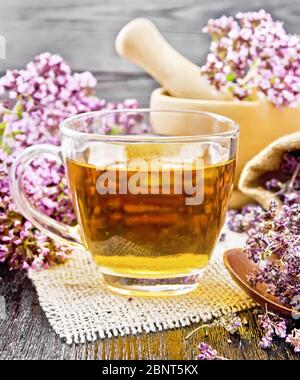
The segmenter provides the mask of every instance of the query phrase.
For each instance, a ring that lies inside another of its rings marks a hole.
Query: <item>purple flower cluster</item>
[[[251,100],[259,98],[264,98],[279,108],[284,106],[293,107],[299,106],[300,100],[300,40],[298,36],[287,34],[281,22],[273,20],[270,14],[261,9],[259,12],[238,13],[235,18],[224,16],[218,19],[210,19],[203,31],[210,34],[212,41],[206,63],[200,70],[218,90],[229,91],[236,98],[242,100]]]
[[[274,338],[278,338],[283,339],[292,346],[296,353],[300,352],[300,329],[293,328],[288,334],[287,330],[290,324],[291,325],[290,321],[289,321],[269,312],[264,313],[266,314],[258,316],[258,322],[263,331],[264,335],[259,343],[260,347],[265,349],[270,348],[273,342]]]
[[[58,127],[61,121],[67,117],[79,113],[94,110],[98,110],[104,108],[106,102],[91,95],[96,84],[96,80],[91,73],[87,72],[79,74],[72,74],[71,69],[60,56],[47,53],[43,53],[35,58],[33,62],[30,62],[24,70],[17,70],[7,71],[6,75],[0,79],[0,94],[6,96],[6,100],[2,107],[4,111],[2,118],[2,123],[5,123],[5,136],[7,141],[13,137],[13,143],[14,151],[38,143],[49,143],[58,144],[59,140],[58,133]]]
[[[199,353],[198,354],[196,358],[199,360],[214,360],[218,359],[218,354],[216,350],[212,348],[209,344],[202,342],[200,342],[198,346]]]
[[[64,261],[68,254],[67,248],[56,244],[56,243],[42,234],[35,228],[21,215],[17,211],[11,199],[9,186],[8,171],[14,157],[9,155],[0,150],[0,263],[7,262],[10,269],[27,269],[30,267],[38,269],[47,267],[55,263],[60,263]]]
[[[299,353],[300,351],[300,329],[293,329],[290,334],[288,334],[286,338],[286,342],[291,344],[293,347],[295,352]]]
[[[211,360],[228,360],[228,359],[224,357],[219,355],[217,351],[210,346],[209,344],[202,342],[200,342],[198,346],[198,350],[199,352],[197,356],[196,357],[197,360],[206,360],[204,361]]]
[[[94,96],[96,80],[90,72],[78,73],[72,73],[70,68],[60,56],[43,53],[38,56],[23,70],[16,70],[8,71],[0,80],[0,94],[2,98],[0,102],[0,216],[1,220],[0,229],[0,262],[7,262],[10,268],[47,267],[52,264],[63,261],[68,252],[66,248],[59,246],[36,229],[18,213],[11,199],[8,180],[8,170],[16,154],[26,147],[38,143],[46,143],[59,144],[58,128],[61,121],[70,116],[84,112],[107,109],[139,108],[138,101],[129,98],[122,103],[109,103]],[[23,185],[28,195],[36,206],[48,215],[60,221],[74,225],[75,219],[70,199],[63,167],[45,158],[42,158],[33,162],[26,172],[23,178]],[[125,131],[132,125],[129,120],[121,120],[120,124]]]
[[[300,151],[295,151],[291,152],[287,152],[283,155],[281,165],[279,172],[280,174],[280,178],[272,178],[265,183],[265,188],[270,191],[274,193],[283,204],[287,205],[291,205],[295,203],[300,203]]]
[[[265,349],[270,347],[273,342],[274,337],[285,339],[287,335],[287,322],[285,319],[281,318],[276,315],[270,313],[266,313],[262,315],[259,315],[258,319],[258,323],[262,329],[264,333],[263,337],[259,343],[260,347]]]
[[[76,218],[72,206],[66,177],[64,167],[54,161],[45,158],[41,158],[34,161],[27,169],[22,181],[24,189],[30,199],[42,212],[51,217],[69,225],[74,225],[76,222]]]
[[[228,211],[228,225],[231,231],[242,233],[256,227],[257,223],[261,222],[263,215],[263,210],[261,206],[254,204],[249,204],[240,210],[232,209]]]

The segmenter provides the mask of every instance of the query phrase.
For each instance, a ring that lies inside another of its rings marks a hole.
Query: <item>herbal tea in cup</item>
[[[61,148],[44,145],[29,148],[19,156],[12,170],[15,201],[21,212],[38,227],[52,237],[71,245],[83,247],[88,250],[99,267],[108,287],[119,293],[149,295],[179,294],[195,289],[217,242],[223,225],[234,178],[238,133],[238,126],[233,122],[223,117],[206,113],[189,111],[134,110],[103,111],[83,114],[68,119],[61,125],[62,139]],[[33,208],[20,190],[19,183],[22,173],[16,171],[17,166],[24,168],[32,160],[40,155],[49,153],[56,156],[60,153],[65,164],[72,200],[78,223],[77,229],[56,222]],[[165,119],[174,122],[174,127],[185,124],[187,135],[157,135],[153,132],[159,124],[161,130]]]

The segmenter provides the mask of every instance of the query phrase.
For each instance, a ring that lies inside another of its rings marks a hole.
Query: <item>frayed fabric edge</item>
[[[120,336],[138,335],[144,333],[154,333],[169,330],[173,330],[178,328],[187,327],[200,322],[208,323],[219,317],[233,313],[253,309],[259,305],[250,299],[236,306],[222,307],[215,312],[202,314],[200,313],[193,316],[187,316],[175,321],[169,321],[163,322],[155,321],[150,324],[142,324],[138,326],[125,326],[120,328],[106,329],[99,329],[82,333],[79,332],[67,334],[56,328],[54,324],[51,323],[51,317],[49,317],[48,312],[47,302],[43,302],[42,298],[37,289],[38,298],[42,308],[45,312],[46,317],[50,325],[56,334],[68,345],[76,344],[76,345],[94,342],[95,341],[104,339],[108,339]]]

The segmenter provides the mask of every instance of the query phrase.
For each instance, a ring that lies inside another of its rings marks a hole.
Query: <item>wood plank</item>
[[[149,106],[150,95],[153,90],[159,86],[154,80],[144,73],[116,73],[113,80],[111,79],[112,75],[109,73],[101,72],[103,73],[95,73],[97,80],[97,86],[96,91],[98,96],[105,99],[109,101],[122,101],[127,98],[134,98],[138,100],[142,106]]]
[[[128,0],[124,1],[112,0],[107,1],[91,0],[84,2],[80,0],[53,0],[49,2],[43,2],[36,0],[8,0],[0,2],[0,33],[6,37],[7,43],[7,61],[0,61],[1,67],[8,68],[22,67],[37,54],[43,51],[48,51],[61,54],[71,65],[76,70],[82,70],[135,73],[140,71],[137,67],[119,58],[114,49],[114,40],[122,26],[135,17],[147,17],[156,23],[166,38],[181,52],[194,62],[199,63],[203,62],[208,48],[208,36],[201,34],[201,29],[209,18],[219,16],[223,14],[233,14],[241,10],[249,10],[249,3],[242,0],[231,1],[227,0],[169,0],[165,2],[154,0],[150,2],[138,0]],[[265,0],[262,5],[277,18],[287,22],[288,31],[299,33],[299,4],[297,0]],[[252,0],[250,9],[261,9],[262,3],[258,0]]]
[[[240,334],[233,336],[220,327],[206,327],[198,331],[187,340],[184,339],[197,325],[185,328],[154,333],[100,340],[90,343],[70,346],[63,343],[50,327],[43,311],[39,305],[37,296],[34,287],[24,273],[7,271],[2,264],[0,268],[0,275],[2,279],[0,285],[0,295],[5,297],[6,303],[6,318],[0,321],[0,359],[7,359],[189,359],[193,359],[197,353],[197,346],[200,341],[206,341],[218,350],[219,354],[232,359],[270,359],[274,360],[287,359],[299,359],[298,355],[294,353],[287,344],[280,342],[275,345],[275,349],[271,351],[263,351],[257,345],[260,335],[256,320],[256,316],[252,311],[240,312],[242,318],[246,317],[250,324],[243,327]]]

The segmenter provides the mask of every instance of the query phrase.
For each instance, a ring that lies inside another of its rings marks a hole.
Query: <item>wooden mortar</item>
[[[195,110],[216,113],[227,117],[238,123],[240,127],[240,138],[236,173],[235,186],[242,170],[246,163],[268,145],[276,139],[284,135],[300,131],[300,107],[279,109],[267,102],[251,101],[217,100],[209,100],[178,98],[170,96],[162,87],[153,91],[151,96],[150,107],[154,109],[167,110]],[[193,126],[182,125],[181,128],[171,129],[167,121],[162,125],[153,123],[153,127],[156,133],[163,134],[187,134],[186,128]],[[231,206],[236,207],[240,206],[248,200],[240,193],[236,191],[233,196]]]
[[[300,131],[300,107],[293,109],[288,108],[280,109],[266,102],[258,101],[241,101],[235,100],[228,94],[216,91],[201,74],[200,68],[179,53],[166,41],[152,22],[145,19],[135,19],[123,27],[116,39],[116,49],[119,55],[141,67],[158,81],[163,86],[152,93],[150,107],[159,110],[194,110],[216,113],[227,117],[240,124],[240,141],[237,165],[235,186],[242,170],[246,163],[270,143],[281,136],[298,131]],[[194,128],[198,126],[181,124],[174,127],[174,122],[155,123],[155,118],[152,123],[156,133],[169,135],[188,134],[187,128]],[[247,200],[236,190],[232,199],[232,206],[239,206]]]

